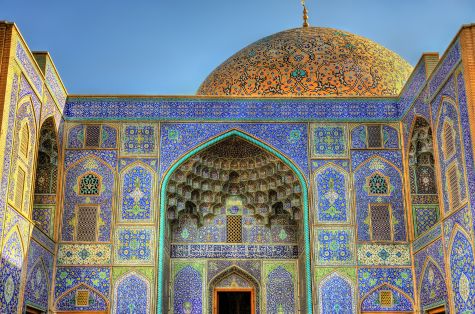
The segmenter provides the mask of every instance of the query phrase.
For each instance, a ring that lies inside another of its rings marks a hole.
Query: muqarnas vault
[[[178,313],[182,314],[223,313],[223,305],[250,313],[475,313],[474,215],[475,211],[474,149],[475,113],[475,25],[463,26],[442,56],[427,52],[414,68],[395,53],[363,37],[331,28],[301,27],[266,37],[236,53],[211,73],[199,87],[196,97],[68,95],[48,52],[31,52],[14,23],[0,23],[0,102],[1,106],[0,161],[0,313]]]

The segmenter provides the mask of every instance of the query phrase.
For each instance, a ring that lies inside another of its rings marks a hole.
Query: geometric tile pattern
[[[388,244],[389,245],[373,244],[362,244],[358,246],[358,264],[368,266],[378,265],[387,266],[411,266],[411,260],[410,249],[408,245]]]
[[[319,265],[344,265],[353,264],[355,259],[354,252],[354,245],[353,228],[317,228],[315,236],[316,246],[316,260]]]
[[[122,132],[121,153],[123,156],[140,155],[156,155],[158,149],[157,145],[158,133],[158,129],[157,125],[147,124],[131,124],[123,126]]]
[[[356,313],[356,296],[354,284],[345,278],[340,276],[338,273],[333,273],[321,281],[318,291],[320,314],[335,313]]]
[[[34,204],[32,212],[32,219],[37,227],[41,230],[47,234],[52,238],[53,236],[53,230],[54,213],[57,207],[53,204],[44,205],[40,204]]]
[[[154,262],[154,256],[155,252],[154,247],[155,232],[154,227],[149,227],[143,226],[141,227],[117,227],[115,235],[115,245],[114,262],[117,264],[129,264],[133,265],[144,264],[149,264]]]
[[[173,303],[174,313],[181,313],[200,314],[204,313],[203,305],[205,303],[203,299],[204,291],[203,284],[204,278],[203,274],[205,265],[198,262],[191,262],[191,260],[189,264],[182,262],[175,262],[173,265],[172,277],[173,285],[173,293],[172,297]]]
[[[454,188],[453,192],[461,204],[466,200],[467,196],[466,182],[464,174],[466,173],[461,149],[456,149],[454,154],[450,156],[446,156],[443,154],[439,154],[439,165],[440,169],[442,190],[444,194],[443,201],[445,214],[457,209],[451,204],[450,204],[452,189],[449,185],[448,170],[453,166],[457,174],[457,178],[453,183],[458,185],[456,191]],[[452,134],[455,147],[461,147],[462,143],[460,132],[459,116],[456,108],[452,103],[452,101],[447,100],[442,103],[439,114],[437,128],[437,145],[440,151],[444,146],[443,133],[444,126],[451,125]]]
[[[379,285],[386,284],[396,287],[406,294],[411,298],[413,298],[414,294],[411,268],[360,268],[358,271],[358,278],[360,298],[362,298]]]
[[[153,220],[154,197],[153,192],[153,187],[155,184],[155,178],[154,174],[148,167],[140,163],[136,163],[123,170],[120,176],[121,184],[121,194],[119,212],[119,222],[145,222]]]
[[[58,310],[74,311],[75,310],[104,310],[104,306],[107,306],[105,298],[108,299],[110,295],[110,268],[100,267],[58,267],[55,280],[56,280],[55,289],[54,293],[56,302],[58,302],[57,307]],[[70,290],[73,289],[88,289],[90,292],[90,307],[86,308],[82,307],[77,307],[75,303],[75,290]]]
[[[455,229],[453,235],[453,242],[451,243],[450,258],[451,281],[454,295],[455,308],[457,313],[469,313],[473,308],[473,302],[475,299],[475,265],[473,247],[471,242],[467,238],[463,231]]]
[[[377,157],[369,158],[354,171],[354,185],[356,197],[356,212],[358,241],[371,241],[371,222],[369,209],[371,204],[372,208],[381,207],[386,204],[390,204],[391,218],[391,223],[393,231],[393,239],[396,241],[406,241],[406,221],[405,217],[403,192],[401,173],[388,160]],[[382,174],[390,180],[388,187],[388,195],[383,195],[377,194],[373,195],[368,193],[367,184],[367,179],[371,174],[376,172]],[[383,236],[391,238],[391,232],[385,232]],[[396,159],[400,158],[398,153],[394,153]],[[358,155],[352,155],[355,159]]]
[[[296,303],[296,296],[295,292],[296,286],[295,277],[296,279],[295,268],[295,264],[291,262],[289,263],[284,263],[276,261],[277,262],[268,262],[264,263],[263,270],[264,284],[266,297],[265,298],[265,306],[266,310],[265,313],[295,313]]]
[[[312,126],[312,157],[317,158],[338,158],[347,157],[348,153],[347,138],[347,129],[345,125],[336,125],[320,124],[316,124]]]
[[[439,210],[438,205],[433,204],[421,205],[417,204],[413,204],[414,222],[415,236],[417,237],[432,227],[438,222],[439,218]]]
[[[57,260],[58,265],[106,265],[111,263],[111,245],[103,244],[62,244],[59,246]]]
[[[281,151],[308,176],[309,157],[315,177],[311,185],[315,188],[313,221],[317,224],[339,224],[331,227],[319,226],[313,230],[315,264],[321,266],[314,270],[321,313],[356,313],[356,303],[365,311],[413,311],[415,294],[420,301],[420,311],[452,301],[457,313],[470,313],[475,301],[475,258],[473,248],[473,216],[467,200],[475,201],[474,172],[469,118],[462,70],[457,76],[451,74],[460,60],[460,43],[456,40],[427,83],[422,62],[400,99],[291,100],[231,99],[143,99],[71,98],[65,111],[68,118],[102,121],[120,118],[143,122],[116,122],[106,125],[91,121],[66,127],[67,139],[62,144],[62,128],[58,133],[59,142],[69,149],[64,156],[50,155],[63,163],[63,178],[43,177],[45,189],[54,187],[53,181],[60,178],[63,191],[61,243],[57,245],[58,255],[54,258],[55,195],[33,195],[32,178],[37,149],[45,142],[36,143],[39,122],[53,115],[56,119],[55,129],[63,123],[53,101],[66,102],[66,94],[51,64],[47,63],[44,81],[25,46],[19,40],[13,45],[17,61],[12,70],[23,70],[20,93],[17,89],[19,75],[10,73],[11,106],[6,106],[2,136],[3,176],[0,180],[0,266],[0,313],[16,313],[27,304],[46,311],[54,304],[59,311],[105,311],[145,313],[153,311],[153,284],[156,273],[156,226],[152,226],[158,202],[155,192],[159,186],[157,167],[163,174],[173,162],[193,148],[224,132],[239,129]],[[282,223],[269,226],[258,225],[249,208],[242,207],[242,237],[247,243],[226,244],[225,213],[219,213],[204,226],[184,224],[169,232],[177,242],[165,244],[165,256],[187,258],[173,263],[171,278],[173,285],[171,302],[176,313],[204,313],[210,311],[207,281],[226,288],[233,285],[253,287],[263,295],[257,296],[256,305],[270,313],[295,312],[297,299],[297,277],[305,272],[297,225]],[[404,211],[403,178],[404,165],[396,123],[403,115],[403,138],[409,143],[411,123],[420,116],[435,123],[433,127],[439,154],[436,165],[414,169],[418,189],[423,186],[428,195],[413,195],[414,270],[411,264]],[[73,242],[83,238],[78,207],[94,209],[91,240],[102,244],[81,244]],[[373,228],[372,209],[388,205],[389,228]],[[446,122],[453,127],[455,153],[448,156],[444,150],[443,129]],[[423,183],[440,170],[444,215],[438,213],[435,182]],[[21,154],[18,136],[23,122],[29,123],[27,154]],[[374,230],[384,230],[391,237],[378,240],[394,240],[398,243],[372,244]],[[77,289],[89,290],[89,307],[76,306]],[[24,167],[24,194],[15,194],[21,184],[8,174],[18,174],[18,166]],[[383,308],[380,303],[379,291],[391,290],[393,305]],[[32,218],[37,225],[30,236],[32,226],[17,210]],[[357,215],[355,228],[351,227],[353,205]],[[341,121],[351,121],[351,142],[348,138],[348,126]],[[201,123],[203,119],[219,119],[219,123]],[[58,265],[53,285],[53,258]],[[302,291],[299,298],[303,305],[307,296]],[[112,263],[124,266],[115,268],[111,279]],[[303,71],[294,71],[293,78],[303,75]],[[447,175],[453,166],[457,177]],[[55,300],[49,300],[52,285]],[[16,209],[5,206],[9,199]],[[37,91],[48,103],[41,103]],[[115,226],[115,222],[135,224]],[[16,96],[28,100],[18,103]],[[163,121],[161,136],[158,121]],[[321,117],[332,123],[318,122]],[[170,123],[187,120],[194,123]],[[116,182],[120,189],[116,198]],[[29,212],[33,198],[34,210]],[[190,258],[212,259],[194,261]]]
[[[79,214],[78,205],[82,205],[82,208],[95,208],[99,213],[93,217],[95,220],[97,216],[97,240],[100,242],[109,242],[111,237],[112,207],[112,203],[114,192],[115,178],[113,170],[101,159],[96,158],[95,156],[89,155],[78,162],[65,171],[65,195],[64,199],[62,231],[61,236],[63,241],[73,241],[78,229],[78,218]],[[79,189],[78,178],[89,172],[94,173],[96,177],[100,173],[101,180],[100,188],[97,195],[81,195]],[[74,153],[82,153],[79,151],[74,151]]]
[[[43,310],[47,310],[50,301],[49,298],[52,285],[53,267],[53,254],[45,249],[33,239],[30,243],[28,255],[27,274],[24,298],[24,304],[33,306]]]
[[[443,272],[433,261],[429,260],[427,264],[420,283],[420,294],[421,310],[423,310],[434,307],[441,304],[446,304],[447,296],[447,290],[444,275],[443,277]]]
[[[392,311],[396,312],[403,311],[413,311],[413,305],[410,299],[405,295],[387,285],[382,286],[377,288],[371,292],[362,300],[361,305],[361,311],[375,311],[380,312]],[[380,294],[381,291],[387,291],[389,290],[392,294],[392,304],[389,306],[381,305]]]
[[[22,271],[21,270],[23,263],[23,259],[24,253],[20,235],[17,230],[14,230],[5,237],[3,250],[1,255],[2,257],[0,265],[0,313],[16,313],[19,300],[21,280],[20,280]]]
[[[349,181],[347,173],[342,168],[330,165],[326,167],[318,170],[315,175],[315,184],[316,188],[315,207],[317,210],[315,221],[319,223],[344,223],[350,221],[349,204],[348,194],[349,190]]]
[[[114,300],[113,313],[121,314],[122,313],[150,313],[151,309],[151,290],[149,281],[141,275],[134,272],[131,272],[116,281],[114,285]]]

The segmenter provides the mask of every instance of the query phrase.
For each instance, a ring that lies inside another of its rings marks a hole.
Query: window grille
[[[234,216],[227,216],[227,242],[230,243],[242,243],[242,216],[236,216],[238,215]]]
[[[461,202],[460,197],[460,192],[459,179],[457,167],[454,163],[447,171],[447,178],[450,195],[450,200],[451,209],[455,209],[459,206]]]
[[[443,128],[443,147],[445,159],[447,160],[452,157],[455,153],[455,136],[453,128],[450,123],[446,122],[445,121]]]
[[[79,194],[82,195],[99,195],[100,189],[100,180],[98,176],[92,173],[90,173],[85,175],[80,178],[79,187]]]
[[[380,291],[379,295],[380,303],[382,307],[392,307],[393,305],[393,295],[392,291]]]
[[[375,195],[387,195],[389,190],[389,186],[387,178],[381,175],[376,173],[369,178],[368,186],[369,184],[369,190],[370,194]]]
[[[381,125],[369,125],[367,126],[368,144],[368,148],[381,148],[382,146],[382,130]]]
[[[92,242],[96,241],[97,226],[97,222],[98,206],[82,206],[78,208],[77,215],[77,227],[76,240],[84,242]]]
[[[371,208],[371,215],[372,237],[372,241],[391,241],[392,238],[391,235],[390,208],[388,204],[372,204],[370,208]]]
[[[99,147],[100,145],[100,126],[98,125],[87,125],[86,128],[85,147]]]
[[[29,141],[29,129],[28,124],[24,124],[20,132],[20,152],[22,156],[26,158],[28,157]]]
[[[77,290],[76,293],[76,306],[89,306],[89,291],[87,290]]]
[[[15,192],[14,203],[18,210],[22,210],[23,201],[24,187],[25,183],[26,175],[25,171],[22,168],[18,167],[17,172],[15,188]]]

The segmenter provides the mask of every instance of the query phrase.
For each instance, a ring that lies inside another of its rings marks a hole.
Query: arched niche
[[[246,291],[251,291],[251,298],[254,298],[252,303],[254,304],[254,313],[260,314],[261,294],[259,282],[251,275],[239,267],[235,266],[231,266],[212,278],[208,286],[208,306],[211,311],[216,301],[216,295],[217,291],[231,291],[235,290]]]
[[[183,250],[177,250],[172,246],[170,251],[164,247],[170,245],[170,226],[183,215],[195,221],[195,225],[199,228],[207,223],[213,228],[217,226],[212,219],[220,212],[226,213],[225,203],[228,196],[239,196],[246,207],[246,212],[251,213],[251,218],[268,228],[272,227],[273,220],[285,216],[288,221],[295,221],[298,230],[308,230],[308,197],[307,184],[300,170],[285,156],[273,148],[238,130],[232,130],[196,147],[183,156],[165,173],[160,192],[160,220],[158,290],[158,314],[167,310],[166,302],[161,299],[167,282],[163,270],[169,258],[194,258],[181,255],[173,257],[177,252],[181,254]],[[303,293],[308,296],[306,300],[307,311],[312,312],[310,262],[310,239],[307,232],[305,237],[300,237],[301,245],[306,253],[300,255],[305,269],[305,278],[301,278],[305,283]],[[248,156],[238,150],[243,142],[250,147],[248,152],[256,152],[256,156]],[[223,154],[240,154],[240,160],[228,160],[219,154],[219,150]],[[279,234],[284,238],[288,235],[286,229],[281,227]],[[197,230],[180,230],[187,237]],[[280,201],[268,205],[267,200],[276,200],[276,195]],[[221,258],[235,258],[232,252]],[[273,179],[276,173],[282,174],[277,181]],[[243,191],[243,183],[248,186],[247,191]],[[214,150],[214,156],[209,154]],[[295,254],[296,250],[288,253]],[[220,150],[220,143],[224,143]],[[249,180],[253,184],[247,184]]]
[[[32,218],[36,226],[52,238],[54,237],[54,220],[57,215],[56,210],[56,199],[58,183],[58,140],[54,118],[50,117],[45,120],[42,125],[39,134],[38,151],[35,180],[34,202]]]
[[[355,287],[351,280],[337,273],[332,273],[326,277],[320,282],[318,292],[319,314],[334,313],[356,313],[356,298]]]
[[[136,272],[132,271],[118,278],[114,284],[114,300],[113,313],[126,313],[130,311],[134,313],[150,313],[151,309],[151,292],[149,280]]]
[[[440,216],[438,191],[436,175],[435,160],[433,148],[433,138],[432,129],[428,121],[424,117],[417,116],[414,120],[411,135],[409,139],[408,152],[409,174],[409,178],[412,208],[414,217],[414,236],[418,237],[438,222]]]

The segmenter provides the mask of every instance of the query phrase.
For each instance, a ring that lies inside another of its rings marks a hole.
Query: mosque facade
[[[424,53],[414,68],[395,53],[366,38],[332,28],[302,27],[267,36],[231,56],[205,79],[195,96],[166,96],[72,95],[68,93],[48,52],[31,52],[14,23],[0,22],[0,118],[0,313],[177,313],[181,314],[266,313],[276,314],[305,313],[338,314],[361,313],[475,313],[475,158],[475,25],[462,26],[444,54]]]

